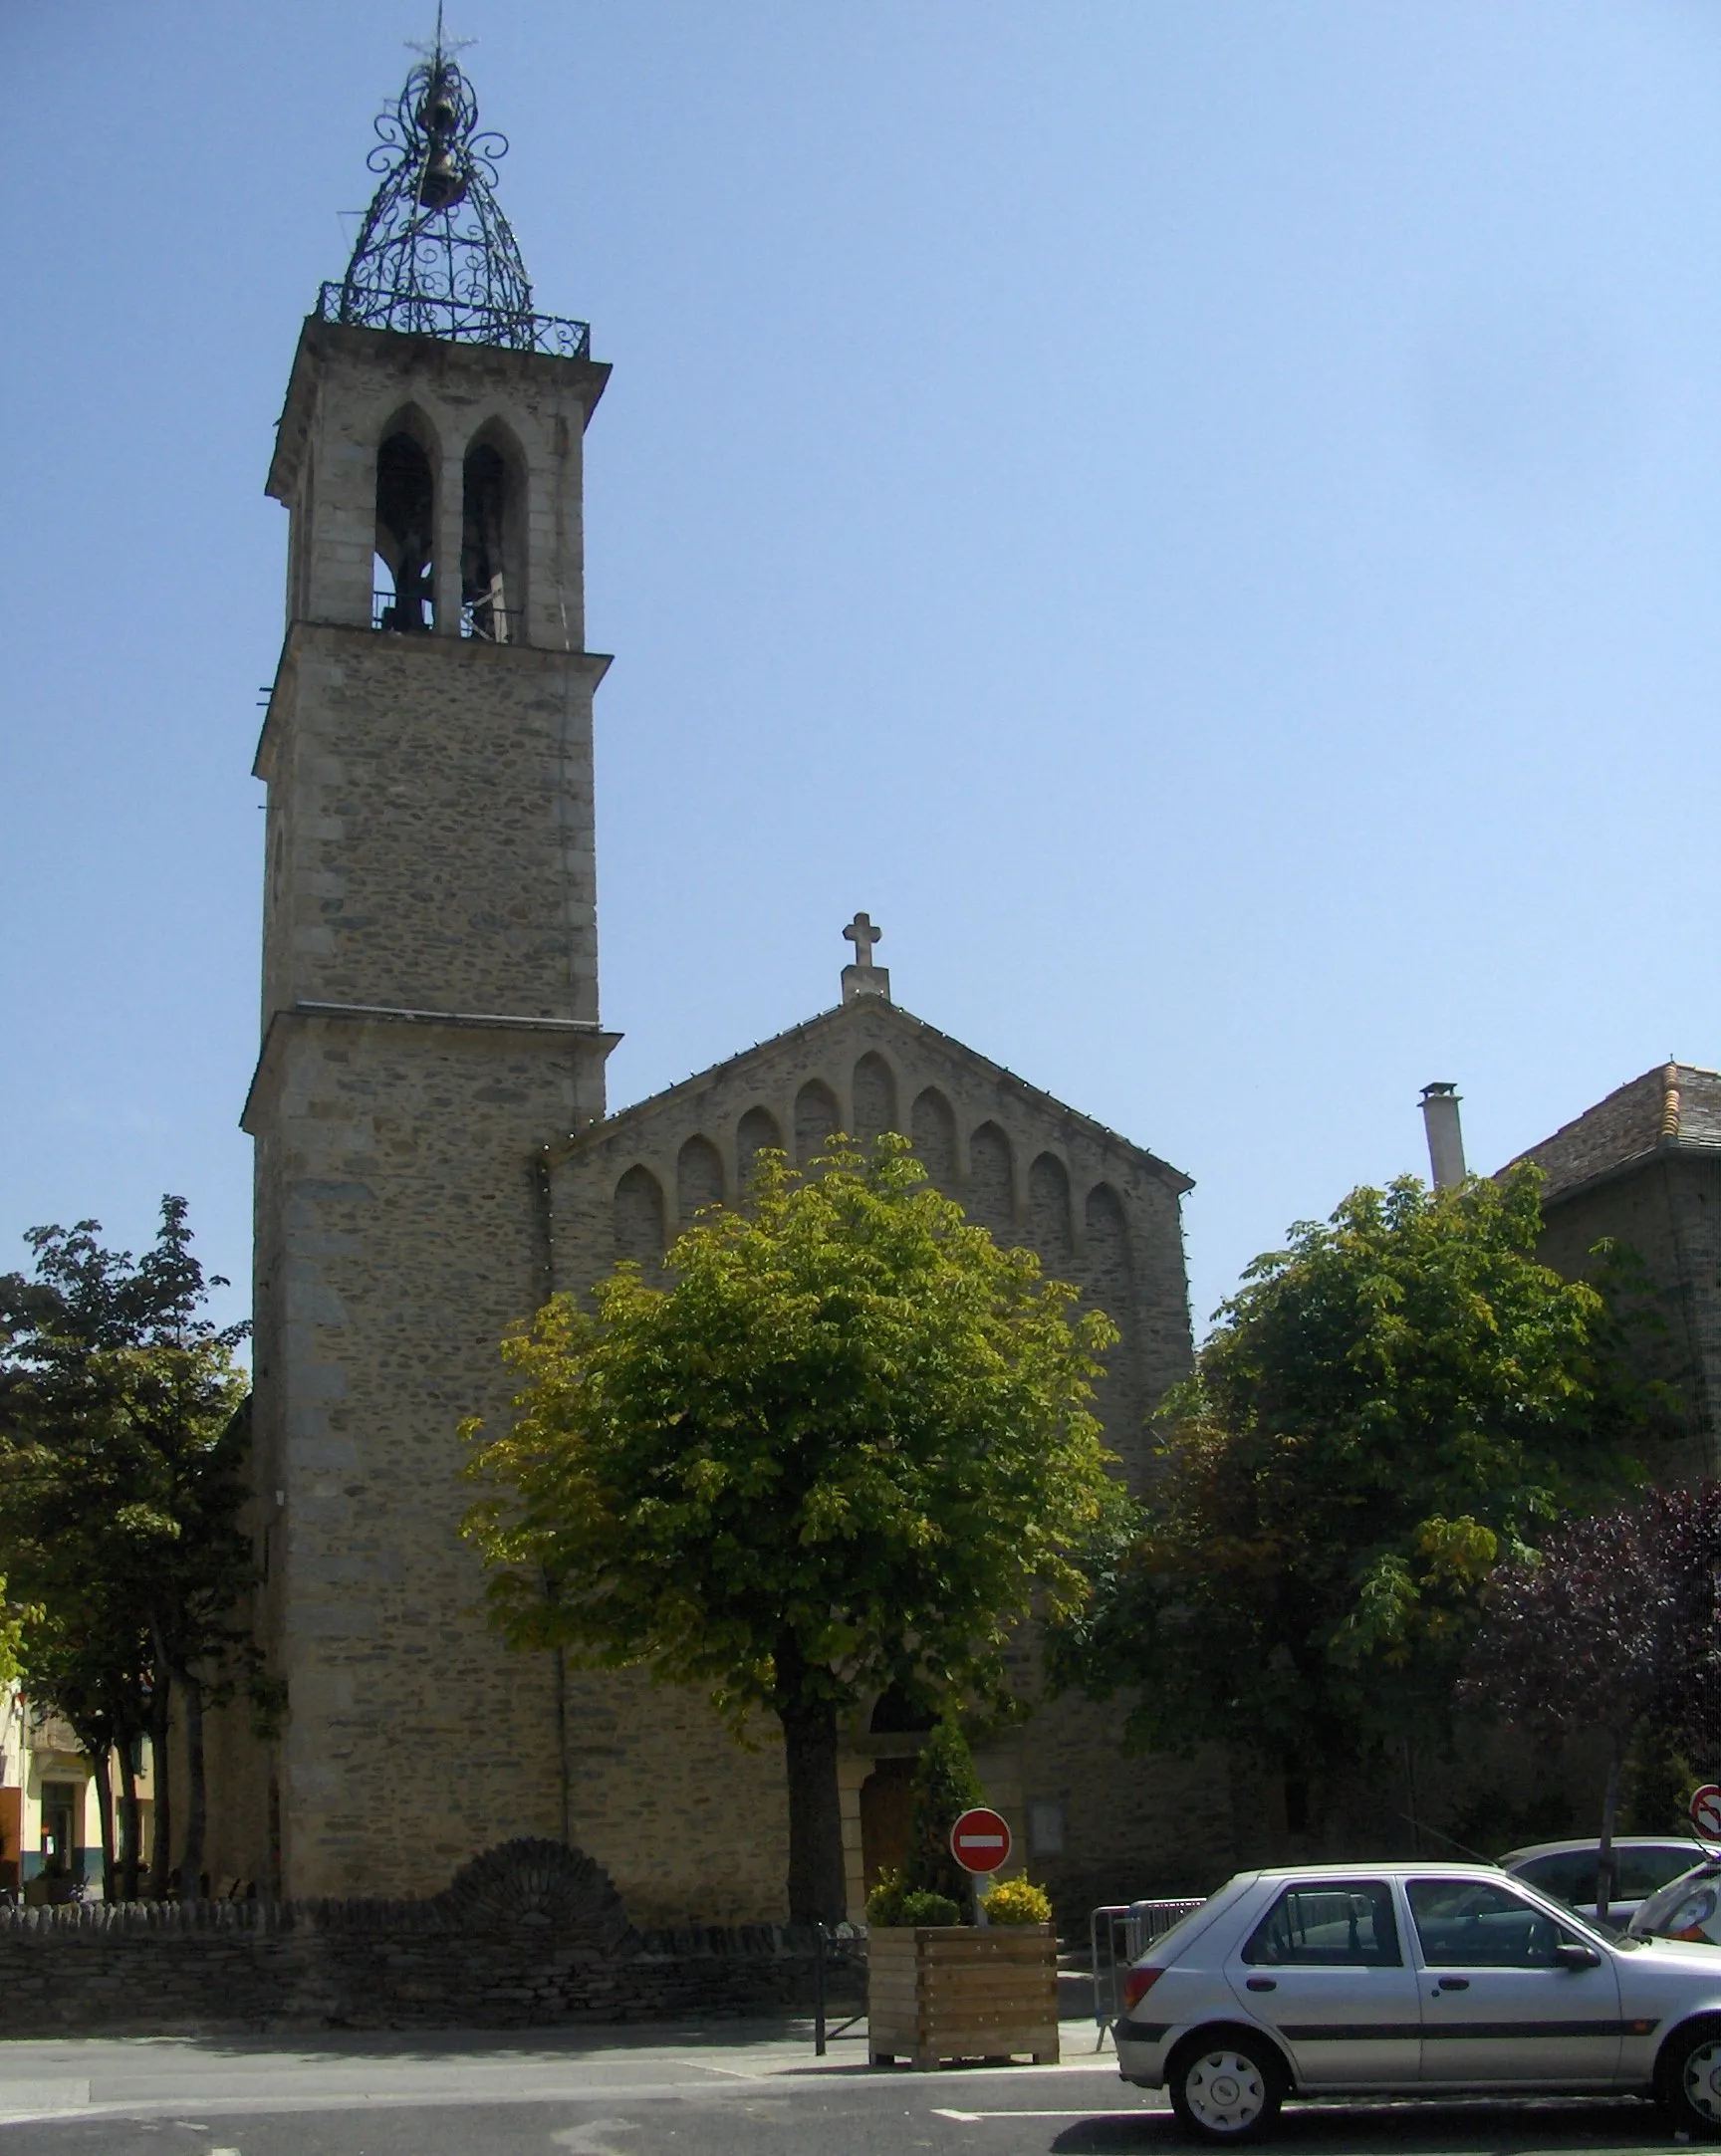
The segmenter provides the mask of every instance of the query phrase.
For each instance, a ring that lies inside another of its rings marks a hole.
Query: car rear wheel
[[[1707,2023],[1678,2033],[1671,2038],[1662,2056],[1657,2092],[1676,2129],[1695,2140],[1721,2141],[1721,2024]]]
[[[1171,2105],[1184,2131],[1201,2140],[1236,2143],[1259,2137],[1274,2123],[1284,2098],[1283,2073],[1279,2062],[1265,2043],[1242,2033],[1224,2032],[1205,2037],[1198,2036],[1183,2046],[1171,2063],[1167,2078]]]

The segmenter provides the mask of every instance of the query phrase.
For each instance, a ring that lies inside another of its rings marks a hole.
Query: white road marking
[[[961,2122],[976,2122],[999,2119],[1033,2118],[1137,2119],[1144,2114],[1138,2111],[1105,2113],[1087,2109],[1023,2109],[983,2111],[966,2111],[933,2107],[933,2114]]]
[[[0,2079],[0,2122],[82,2109],[90,2106],[90,2079]]]
[[[637,2125],[623,2119],[612,2118],[598,2120],[560,2130],[550,2136],[551,2145],[575,2156],[621,2156],[621,2152],[614,2148],[608,2137],[613,2134],[638,2131]]]

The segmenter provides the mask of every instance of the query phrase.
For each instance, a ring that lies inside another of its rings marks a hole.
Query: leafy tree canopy
[[[1486,1585],[1482,1626],[1470,1649],[1460,1698],[1501,1712],[1514,1726],[1552,1738],[1593,1730],[1608,1738],[1611,1755],[1602,1802],[1598,1907],[1604,1917],[1612,1883],[1611,1847],[1619,1796],[1633,1739],[1652,1734],[1660,1748],[1711,1766],[1721,1755],[1713,1704],[1721,1687],[1721,1484],[1710,1481],[1694,1489],[1652,1491],[1634,1505],[1563,1525],[1547,1538],[1540,1553],[1499,1567]]]
[[[1479,1178],[1440,1194],[1411,1179],[1352,1193],[1328,1223],[1299,1223],[1286,1250],[1258,1259],[1158,1421],[1157,1473],[1134,1527],[1104,1544],[1094,1559],[1098,1593],[1054,1641],[1055,1674],[1098,1691],[1140,1686],[1130,1728],[1137,1742],[1178,1751],[1217,1738],[1284,1767],[1292,1787],[1316,1785],[1397,1736],[1439,1736],[1484,1582],[1501,1557],[1520,1559],[1560,1517],[1612,1499],[1641,1479],[1636,1453],[1659,1427],[1660,1401],[1628,1376],[1619,1306],[1609,1289],[1567,1280],[1538,1262],[1539,1173],[1526,1166],[1500,1184]]]
[[[1485,1589],[1483,1624],[1469,1651],[1461,1698],[1497,1709],[1516,1726],[1553,1738],[1591,1729],[1607,1735],[1619,1760],[1642,1727],[1704,1766],[1721,1765],[1721,1737],[1713,1707],[1721,1688],[1721,1483],[1710,1481],[1690,1489],[1651,1491],[1633,1505],[1563,1525],[1526,1560],[1499,1566]]]
[[[1038,1591],[1065,1607],[1084,1591],[1070,1553],[1093,1530],[1110,1488],[1090,1397],[1113,1328],[1100,1313],[1072,1316],[1076,1290],[1044,1279],[1030,1253],[1003,1250],[929,1186],[903,1140],[886,1135],[866,1158],[841,1144],[804,1180],[778,1155],[762,1155],[748,1210],[708,1212],[675,1242],[663,1288],[624,1265],[596,1289],[596,1312],[559,1297],[504,1349],[524,1381],[513,1427],[480,1438],[471,1471],[491,1487],[467,1521],[490,1565],[489,1600],[506,1637],[519,1646],[561,1645],[592,1664],[648,1664],[659,1678],[701,1685],[736,1724],[760,1708],[782,1719],[789,1751],[792,1908],[797,1916],[842,1914],[841,1852],[835,1777],[837,1715],[893,1682],[918,1699],[1006,1696],[1002,1645]]]
[[[14,1590],[33,1606],[22,1648],[32,1694],[68,1715],[98,1762],[147,1726],[162,1739],[169,1691],[177,1683],[195,1722],[210,1668],[246,1647],[234,1607],[253,1579],[250,1544],[238,1528],[247,1380],[233,1353],[247,1325],[216,1326],[202,1312],[210,1280],[192,1253],[184,1200],[166,1196],[155,1243],[140,1259],[103,1247],[96,1221],[31,1230],[36,1274],[0,1276],[0,1551]],[[190,1864],[197,1868],[201,1818],[200,1749],[193,1729]]]

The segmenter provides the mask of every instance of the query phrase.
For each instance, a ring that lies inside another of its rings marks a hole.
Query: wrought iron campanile
[[[443,45],[440,30],[428,56],[410,71],[401,94],[379,114],[369,167],[380,176],[343,281],[325,286],[320,310],[325,319],[376,329],[585,358],[590,347],[586,324],[535,315],[531,285],[515,236],[496,198],[497,164],[509,146],[503,134],[479,128],[476,100],[464,75]]]

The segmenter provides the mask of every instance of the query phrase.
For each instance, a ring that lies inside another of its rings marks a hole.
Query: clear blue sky
[[[1491,1168],[1667,1053],[1715,1064],[1717,619],[1721,619],[1721,7],[1712,0],[462,0],[451,13],[486,120],[513,137],[501,187],[545,311],[584,316],[615,373],[590,438],[591,641],[618,658],[601,694],[600,852],[605,1018],[623,1032],[611,1097],[619,1105],[834,1002],[852,910],[870,909],[902,1004],[1182,1166],[1197,1321],[1294,1218],[1326,1214],[1352,1184],[1423,1168],[1418,1085],[1460,1081],[1472,1164]],[[285,515],[260,492],[300,316],[345,259],[376,107],[397,88],[430,0],[14,4],[0,15],[9,263],[0,423],[4,427],[0,1266],[30,1223],[93,1214],[135,1245],[165,1188],[187,1194],[205,1261],[245,1281],[250,1148],[235,1126],[255,1052],[261,826],[254,699],[278,655]]]

